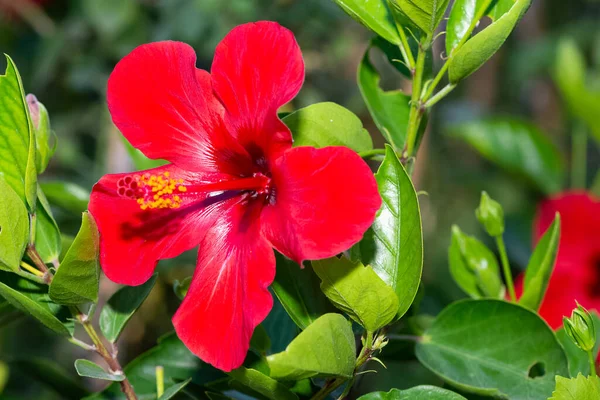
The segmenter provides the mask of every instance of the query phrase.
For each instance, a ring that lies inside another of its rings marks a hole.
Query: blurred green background
[[[106,80],[117,61],[141,43],[169,39],[190,43],[198,52],[198,67],[209,70],[215,46],[235,25],[256,20],[276,20],[293,31],[301,45],[308,75],[301,93],[287,108],[292,110],[320,101],[335,101],[359,115],[379,146],[384,143],[367,111],[355,82],[356,70],[371,34],[348,17],[331,0],[97,0],[0,0],[0,50],[13,58],[20,71],[27,93],[34,93],[50,112],[52,126],[58,137],[58,148],[42,181],[62,180],[75,183],[87,190],[105,173],[129,171],[135,167],[117,130],[111,124],[105,102]],[[424,297],[420,310],[434,315],[448,302],[463,296],[450,277],[446,263],[451,224],[458,223],[465,232],[485,239],[473,215],[482,189],[504,204],[508,219],[507,245],[514,268],[523,268],[530,254],[532,221],[536,204],[542,196],[532,185],[486,161],[465,144],[447,136],[451,124],[487,116],[512,116],[529,120],[541,128],[561,150],[568,166],[570,162],[571,133],[576,125],[565,108],[552,77],[558,39],[571,36],[586,56],[589,69],[588,85],[600,91],[600,1],[586,0],[537,0],[504,47],[488,64],[465,82],[435,109],[415,167],[414,179],[417,189],[428,193],[421,196],[425,242]],[[58,399],[62,397],[41,379],[39,370],[48,371],[48,367],[31,362],[37,358],[51,359],[78,382],[71,363],[82,355],[77,348],[54,336],[34,321],[23,317],[15,323],[0,322],[0,358],[10,369],[7,386],[0,398]],[[172,330],[170,318],[179,303],[172,291],[173,281],[191,275],[194,265],[194,253],[160,263],[160,282],[125,332],[119,346],[122,359],[127,361],[153,345],[159,335]],[[395,366],[398,377],[383,373],[364,381],[364,386],[374,385],[378,389],[408,385],[436,381],[414,362],[395,358],[393,345],[383,357]],[[80,214],[57,207],[54,211],[62,231],[74,234],[79,226]],[[398,73],[378,59],[384,75],[383,86],[387,89],[407,86]],[[590,183],[600,164],[598,146],[588,145],[588,178]],[[100,289],[105,300],[117,287],[105,280]],[[443,57],[443,38],[435,43],[436,63]],[[96,391],[98,382],[85,381],[76,383]],[[6,66],[0,59],[1,71]]]

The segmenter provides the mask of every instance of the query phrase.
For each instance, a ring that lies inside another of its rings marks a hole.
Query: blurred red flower
[[[355,152],[343,147],[292,147],[291,133],[278,117],[277,110],[297,95],[304,78],[304,66],[300,50],[291,32],[272,21],[241,25],[231,31],[217,47],[210,74],[195,67],[196,57],[192,47],[178,42],[160,42],[140,46],[118,63],[108,82],[108,104],[113,121],[130,143],[150,158],[168,160],[172,164],[139,173],[106,175],[94,186],[89,207],[97,222],[101,236],[101,265],[106,275],[115,282],[131,285],[143,284],[151,275],[158,260],[173,257],[199,245],[197,267],[187,295],[173,319],[176,331],[188,348],[206,362],[226,371],[239,367],[245,358],[253,330],[268,314],[272,306],[272,298],[267,288],[275,277],[274,248],[300,264],[305,260],[330,257],[345,250],[358,241],[373,221],[381,202],[372,171]]]
[[[539,311],[541,315],[553,329],[561,328],[563,316],[570,316],[571,312],[576,306],[576,301],[586,308],[600,311],[600,200],[585,192],[566,192],[546,200],[539,205],[536,218],[534,222],[534,243],[538,241],[552,222],[557,211],[561,216],[561,236],[555,268],[551,277],[547,291]],[[515,283],[517,292],[522,293],[523,275],[519,275]]]

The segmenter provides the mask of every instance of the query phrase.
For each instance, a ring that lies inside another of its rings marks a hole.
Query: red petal
[[[585,192],[567,192],[547,200],[540,204],[534,226],[534,241],[537,242],[552,222],[557,211],[561,216],[561,238],[557,260],[556,270],[562,270],[577,273],[582,269],[583,265],[589,265],[600,261],[600,204],[600,200]]]
[[[164,41],[139,46],[117,64],[109,79],[107,94],[108,106],[115,124],[132,145],[151,158],[168,160],[183,168],[193,171],[226,171],[232,173],[236,172],[234,165],[246,162],[247,154],[227,133],[223,124],[224,108],[213,94],[210,76],[207,72],[197,69],[195,52],[189,45],[178,42]]]
[[[105,175],[94,187],[90,199],[89,209],[97,223],[100,234],[100,260],[103,271],[114,282],[130,285],[138,285],[144,283],[152,274],[158,260],[174,257],[196,246],[202,238],[202,233],[212,224],[222,204],[214,202],[218,197],[209,198],[197,196],[193,201],[186,197],[179,209],[153,209],[141,210],[137,200],[118,195],[120,179],[148,173],[158,175],[168,170],[171,177],[184,179],[184,184],[210,180],[209,177],[184,171],[172,165],[162,167],[137,173]],[[211,177],[214,181],[222,175]]]
[[[265,207],[262,216],[263,232],[277,250],[299,263],[306,259],[318,259],[330,257],[347,249],[361,239],[364,233],[372,223],[381,204],[381,200],[373,174],[367,164],[353,151],[344,147],[330,147],[319,149],[308,147],[298,147],[288,151],[274,163],[272,170],[275,193],[275,204]]]
[[[253,152],[256,159],[263,155],[274,159],[282,151],[290,147],[292,142],[290,131],[277,117],[278,108],[293,99],[300,89],[304,79],[304,64],[299,47],[291,31],[273,22],[259,22],[241,25],[232,30],[217,47],[211,71],[214,90],[227,109],[226,122],[229,130],[248,151]]]
[[[231,371],[242,364],[249,348],[249,343],[254,329],[265,318],[272,307],[272,298],[267,289],[273,280],[275,273],[275,260],[272,248],[260,233],[258,221],[260,204],[247,206],[243,200],[233,199],[228,202],[228,208],[221,216],[200,245],[197,268],[188,293],[172,320],[179,337],[191,351],[203,360],[224,371]]]

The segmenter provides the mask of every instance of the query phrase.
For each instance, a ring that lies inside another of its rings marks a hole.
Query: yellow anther
[[[179,186],[178,189],[180,192],[186,192],[187,190],[188,189],[184,186]]]
[[[158,175],[151,175],[147,174],[136,177],[141,196],[137,198],[137,202],[142,210],[150,209],[173,208],[180,208],[182,201],[181,197],[173,194],[179,192],[184,192],[188,189],[183,185],[183,179],[171,179],[168,171]]]

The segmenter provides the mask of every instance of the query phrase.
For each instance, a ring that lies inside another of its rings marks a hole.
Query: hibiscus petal
[[[260,232],[258,220],[261,205],[247,205],[244,200],[233,199],[228,202],[227,207],[200,245],[197,267],[188,294],[172,320],[179,337],[191,351],[203,360],[224,371],[231,371],[242,364],[249,348],[249,344],[254,328],[265,319],[272,306],[272,298],[267,288],[274,279],[275,271],[274,253],[270,245]]]
[[[364,233],[373,222],[381,203],[376,182],[368,165],[353,151],[344,147],[328,147],[320,149],[309,147],[298,147],[288,151],[272,166],[273,184],[275,188],[274,203],[264,208],[261,219],[264,234],[277,250],[299,263],[307,259],[319,259],[331,257],[347,249],[360,240]]]
[[[213,94],[211,81],[209,73],[195,68],[196,58],[194,50],[188,45],[180,42],[164,41],[139,46],[117,64],[109,79],[107,93],[108,106],[114,123],[133,146],[139,149],[147,156],[154,159],[166,159],[183,168],[193,171],[226,171],[230,173],[238,172],[240,167],[249,161],[248,155],[228,134],[223,123],[224,108]]]
[[[212,225],[221,205],[218,196],[210,197],[198,194],[193,197],[184,198],[179,208],[148,209],[142,210],[136,199],[124,195],[130,187],[123,187],[123,182],[133,182],[136,176],[147,174],[158,176],[168,171],[170,177],[183,180],[183,185],[203,181],[211,182],[223,177],[223,175],[204,175],[183,171],[172,164],[161,167],[135,173],[105,175],[93,188],[88,209],[96,220],[100,234],[100,262],[105,275],[114,282],[130,285],[138,285],[144,283],[152,274],[158,260],[174,257],[198,245],[206,228]]]
[[[304,65],[300,49],[291,31],[274,22],[258,22],[241,25],[232,30],[217,47],[211,70],[214,90],[224,105],[227,112],[225,118],[229,130],[248,151],[258,160],[263,156],[274,159],[284,150],[290,147],[292,142],[290,131],[279,119],[277,115],[278,108],[293,99],[300,89],[304,79]]]

